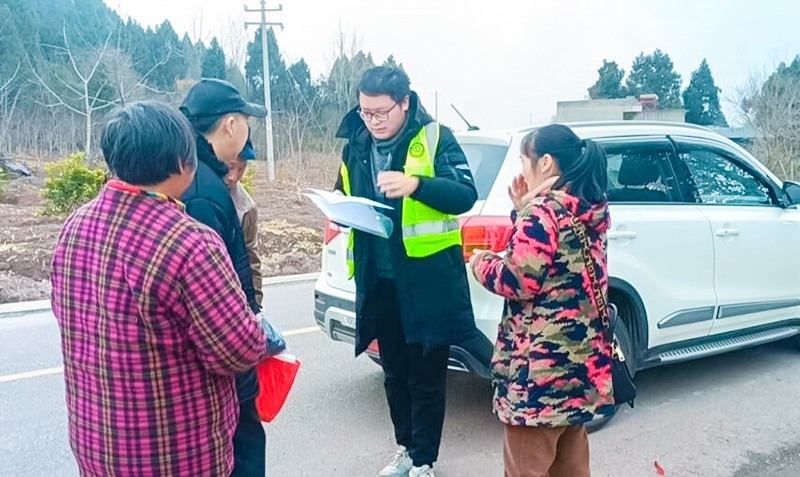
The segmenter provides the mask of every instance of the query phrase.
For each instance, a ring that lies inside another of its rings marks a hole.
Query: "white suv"
[[[618,308],[625,326],[617,333],[632,371],[716,354],[800,335],[800,224],[800,184],[784,183],[738,145],[707,129],[687,124],[625,121],[570,124],[579,137],[599,142],[607,153],[612,227],[608,234],[609,298]],[[511,223],[508,212],[513,208],[505,189],[519,171],[519,143],[530,129],[507,133],[468,132],[455,135],[472,167],[480,200],[462,220],[466,264],[471,249],[505,250]],[[347,279],[345,260],[347,230],[328,222],[325,231],[321,274],[315,286],[315,319],[332,340],[354,342],[354,282]],[[486,346],[494,342],[504,300],[483,289],[468,270],[475,320],[487,341],[479,346],[451,347],[451,368],[487,376]],[[378,359],[374,342],[369,351],[373,359]]]

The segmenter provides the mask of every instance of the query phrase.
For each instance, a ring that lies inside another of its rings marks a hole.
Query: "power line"
[[[262,35],[263,84],[264,92],[264,104],[267,110],[267,115],[265,119],[266,126],[265,129],[267,148],[268,168],[269,180],[274,182],[275,178],[274,147],[273,131],[272,124],[272,111],[270,85],[269,60],[269,56],[267,42],[267,26],[279,26],[283,31],[283,23],[271,22],[267,22],[267,13],[282,11],[282,3],[276,8],[266,8],[266,0],[260,0],[260,7],[253,9],[244,6],[245,13],[256,12],[261,14],[261,22],[245,22],[245,27],[252,26],[260,26]]]

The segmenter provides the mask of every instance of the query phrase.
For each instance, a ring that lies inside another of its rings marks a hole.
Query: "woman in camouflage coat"
[[[506,298],[505,314],[499,326],[493,361],[494,411],[505,426],[504,462],[507,476],[589,477],[589,445],[584,424],[611,415],[614,410],[611,376],[611,348],[603,333],[604,328],[592,291],[592,284],[582,253],[582,244],[570,220],[576,216],[583,225],[590,242],[592,259],[603,294],[607,289],[606,232],[609,226],[609,216],[605,193],[607,181],[606,159],[601,147],[590,141],[582,141],[565,125],[551,125],[528,134],[521,144],[522,172],[508,189],[516,210],[511,213],[514,224],[505,257],[486,251],[478,252],[471,261],[472,270],[478,281],[490,291]]]

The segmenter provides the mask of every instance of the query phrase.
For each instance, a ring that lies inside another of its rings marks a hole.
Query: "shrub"
[[[45,206],[41,215],[59,215],[68,214],[87,202],[97,196],[106,179],[106,174],[103,168],[95,168],[87,164],[84,153],[74,153],[62,160],[45,166],[46,178],[43,191]]]
[[[255,167],[251,166],[246,168],[245,172],[242,177],[240,181],[243,187],[248,193],[252,195],[254,191],[254,187],[253,182],[256,175]]]

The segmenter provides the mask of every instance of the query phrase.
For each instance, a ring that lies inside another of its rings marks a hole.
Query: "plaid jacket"
[[[152,197],[104,188],[99,197],[75,212],[66,222],[56,247],[52,267],[52,306],[61,331],[69,425],[69,440],[82,475],[100,476],[133,475],[229,475],[233,465],[232,437],[239,413],[234,388],[234,373],[251,368],[266,355],[265,335],[250,310],[220,238],[208,228],[190,218],[174,204]]]

